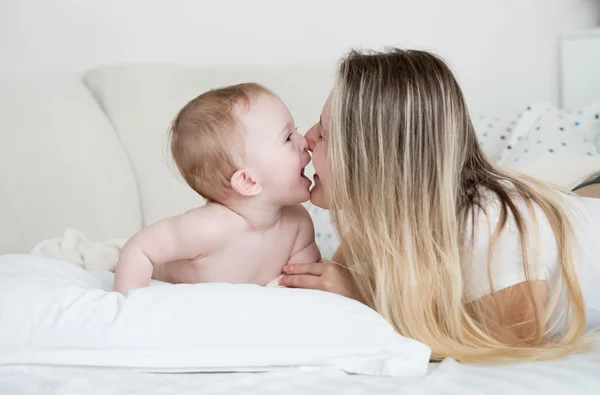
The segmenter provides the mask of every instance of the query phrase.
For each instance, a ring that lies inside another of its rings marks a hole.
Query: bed
[[[129,371],[109,370],[86,370],[71,368],[41,367],[22,367],[0,368],[0,393],[14,395],[128,394],[142,394],[146,395],[161,394],[209,394],[214,395],[235,394],[264,395],[285,393],[290,395],[309,394],[315,395],[335,393],[342,394],[429,394],[434,395],[499,394],[562,394],[571,392],[581,394],[598,394],[600,390],[600,346],[591,354],[572,356],[562,361],[485,367],[460,364],[448,359],[440,364],[431,364],[429,373],[424,377],[409,379],[349,375],[336,370],[326,370],[311,372],[293,370],[265,373],[195,374],[140,374]]]
[[[315,122],[332,83],[333,64],[323,64],[276,67],[212,67],[198,69],[165,64],[103,67],[80,74],[0,74],[0,117],[3,129],[19,132],[4,134],[0,154],[11,165],[0,168],[4,188],[0,194],[0,208],[3,220],[0,224],[0,253],[29,252],[40,241],[61,236],[68,227],[76,228],[92,240],[107,242],[126,238],[142,226],[201,204],[201,200],[178,179],[166,152],[165,131],[177,109],[198,92],[216,86],[249,80],[264,83],[278,93],[291,109],[302,132]],[[600,343],[591,353],[571,356],[561,361],[495,366],[471,366],[450,360],[430,365],[427,375],[416,378],[377,377],[347,374],[335,369],[288,369],[264,373],[240,373],[152,374],[120,369],[20,365],[0,366],[0,394],[20,395],[31,394],[216,394],[323,394],[332,392],[350,394],[476,394],[565,393],[600,394]],[[584,117],[590,130],[594,130],[598,105],[568,113],[542,103],[533,103],[520,114],[509,118],[473,117],[477,132],[490,158],[504,166],[519,168],[568,188],[600,165],[597,142],[588,140],[591,135],[571,133],[581,159],[578,173],[572,167],[565,173],[565,163],[539,155],[528,163],[512,149],[531,139],[540,128],[555,128],[558,121],[572,116],[572,127]],[[338,242],[326,212],[309,206],[316,225],[317,243],[325,257],[331,256]]]

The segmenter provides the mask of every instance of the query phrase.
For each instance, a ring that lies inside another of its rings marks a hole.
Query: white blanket
[[[55,259],[70,263],[89,271],[94,271],[101,270],[114,272],[119,258],[120,251],[125,243],[126,239],[111,239],[101,242],[91,240],[80,231],[73,228],[67,228],[62,237],[44,240],[36,245],[31,252],[32,254]],[[280,276],[265,285],[268,287],[279,287]]]
[[[120,251],[126,241],[125,239],[111,239],[101,242],[91,240],[78,230],[71,228],[67,228],[61,238],[54,238],[45,240],[37,244],[31,252],[32,254],[55,259],[71,263],[87,270],[102,270],[114,272],[119,256]]]

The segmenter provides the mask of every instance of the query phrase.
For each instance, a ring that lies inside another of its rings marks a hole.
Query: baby
[[[252,83],[247,83],[209,91],[192,100],[176,116],[171,129],[171,152],[178,168],[188,185],[207,200],[206,205],[158,222],[142,230],[129,239],[122,249],[115,273],[115,290],[121,292],[147,286],[152,278],[171,283],[227,282],[265,285],[279,276],[287,263],[312,263],[320,260],[320,254],[314,240],[314,227],[308,212],[300,203],[308,200],[311,182],[304,174],[304,168],[310,161],[306,139],[296,131],[292,116],[283,102],[265,87]]]

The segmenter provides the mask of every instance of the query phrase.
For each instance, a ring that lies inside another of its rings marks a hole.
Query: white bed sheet
[[[569,357],[559,361],[497,366],[476,366],[461,364],[449,359],[438,365],[432,364],[429,373],[423,377],[409,379],[350,375],[334,370],[305,371],[287,370],[268,373],[206,374],[143,374],[130,371],[36,366],[0,367],[0,395],[54,395],[137,394],[141,395],[176,394],[181,395],[192,394],[215,395],[236,394],[259,395],[281,394],[292,395],[307,394],[316,395],[336,393],[358,395],[409,394],[438,395],[499,394],[564,394],[568,391],[582,395],[600,394],[600,343],[597,344],[593,352]]]

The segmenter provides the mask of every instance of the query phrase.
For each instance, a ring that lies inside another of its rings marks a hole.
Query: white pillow
[[[111,291],[112,285],[109,272],[92,273],[65,262],[28,255],[5,255],[0,257],[0,365],[15,365],[28,364],[134,368],[145,372],[198,372],[265,371],[293,367],[315,368],[332,367],[359,374],[404,376],[425,374],[431,350],[422,343],[401,336],[377,313],[358,302],[333,294],[317,291],[259,287],[254,285],[202,284],[161,285],[133,291],[126,296]]]
[[[575,112],[560,110],[548,103],[533,103],[527,109],[516,128],[498,163],[500,166],[517,169],[527,167],[540,160],[547,161],[561,160],[565,158],[582,157],[594,157],[598,156],[597,148],[595,142],[597,130],[594,125],[599,122],[595,117],[600,107],[600,103]]]
[[[331,216],[329,210],[323,209],[316,206],[309,202],[308,201],[305,205],[311,216],[315,229],[315,241],[321,254],[324,259],[331,259],[339,246],[340,242],[339,237],[332,222]]]
[[[68,226],[76,227],[95,240],[117,237],[128,237],[139,229],[142,223],[140,202],[135,179],[126,153],[119,138],[108,119],[77,73],[0,73],[0,156],[2,164],[0,171],[0,254],[28,252],[40,240],[57,236]]]
[[[555,158],[543,157],[517,169],[519,171],[528,175],[556,185],[566,190],[571,190],[578,186],[591,175],[600,172],[600,156],[588,156],[574,155]]]

